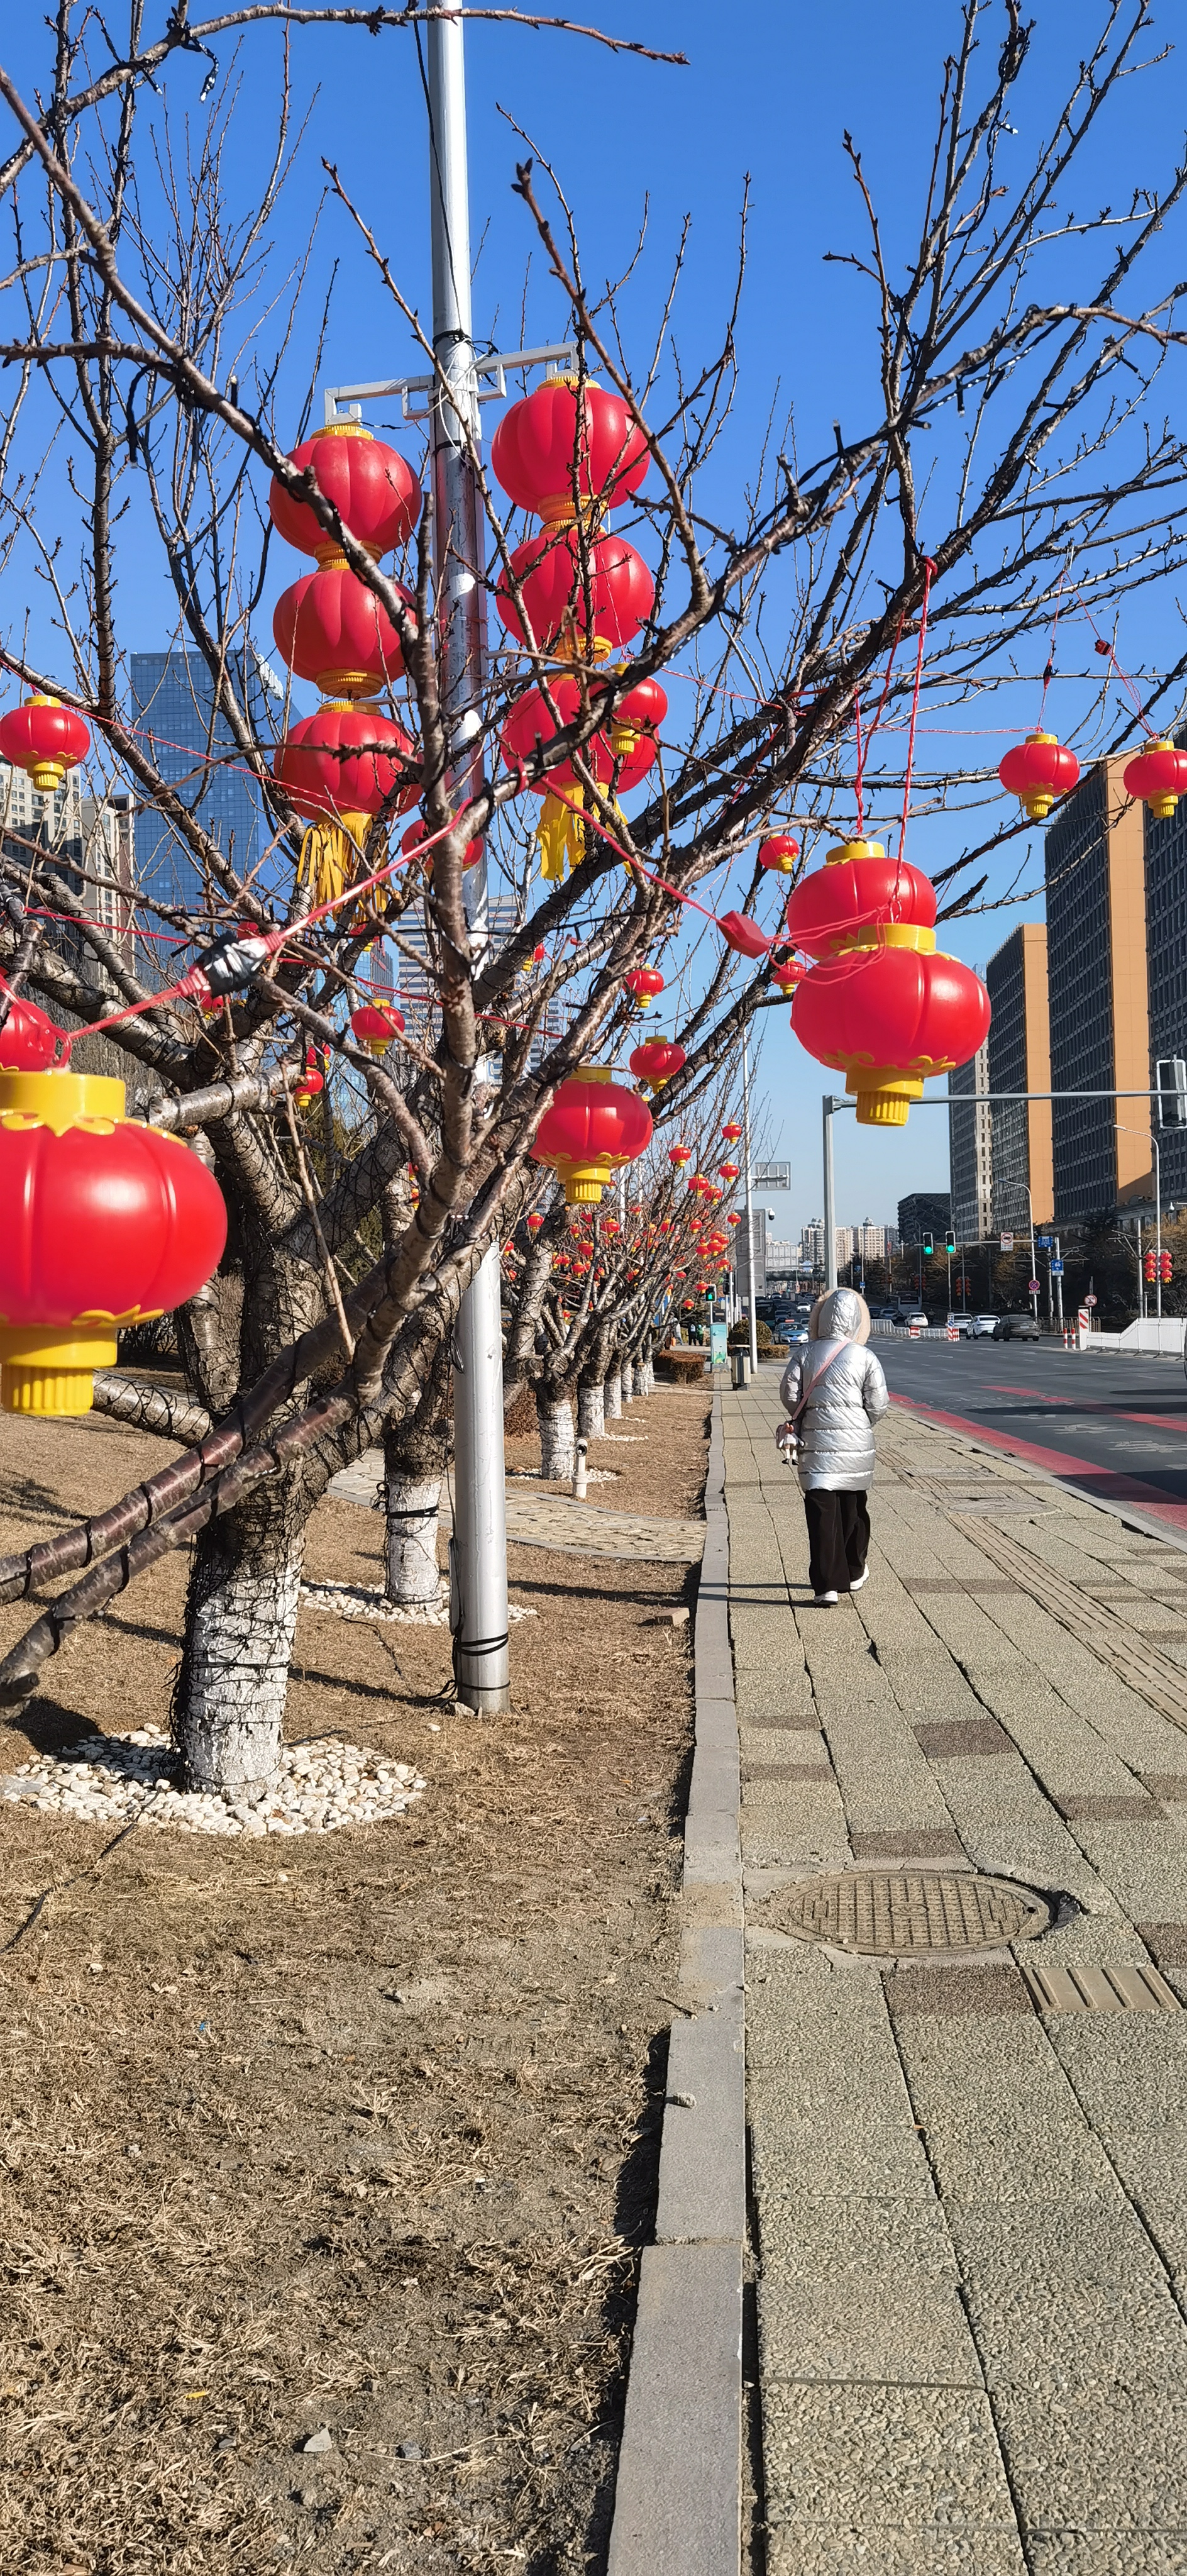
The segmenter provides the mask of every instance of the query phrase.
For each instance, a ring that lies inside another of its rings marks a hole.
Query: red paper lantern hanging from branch
[[[636,1001],[640,1010],[645,1011],[650,1007],[651,1001],[665,989],[664,978],[658,968],[644,967],[627,972],[623,979],[624,985]]]
[[[86,757],[90,747],[90,732],[83,718],[51,697],[38,694],[0,718],[0,755],[14,767],[25,771],[38,795],[54,795],[68,772]]]
[[[430,837],[428,824],[421,818],[402,835],[401,850],[405,856],[412,857],[417,853],[426,839]],[[485,843],[480,836],[469,841],[465,846],[462,863],[464,870],[473,867],[482,859]],[[435,846],[429,848],[424,861],[426,873],[431,875],[436,846],[440,846],[435,833],[431,836]]]
[[[544,1215],[538,1211],[530,1211],[526,1218],[527,1229],[534,1234],[541,1230],[545,1222]]]
[[[273,634],[279,653],[299,678],[315,683],[329,698],[368,696],[393,683],[404,671],[403,653],[398,631],[382,604],[355,573],[341,564],[308,573],[282,595],[273,614]],[[396,584],[411,618],[413,605],[410,595]]]
[[[961,962],[946,955],[889,947],[856,956],[843,971],[830,964],[812,968],[795,995],[790,1025],[810,1055],[829,1067],[847,1072],[847,1089],[856,1095],[859,1124],[905,1125],[911,1101],[921,1098],[924,1080],[968,1061],[981,1045],[989,1027],[989,996],[979,978]]]
[[[378,1060],[384,1056],[394,1041],[404,1033],[406,1023],[402,1013],[394,1005],[369,1003],[360,1005],[350,1014],[350,1026],[356,1041]]]
[[[414,473],[400,454],[357,422],[343,421],[325,425],[290,453],[289,462],[301,473],[311,469],[322,494],[336,507],[344,527],[376,558],[405,544],[419,519],[423,495]],[[274,525],[289,544],[323,562],[341,558],[339,542],[323,528],[309,503],[295,499],[275,477],[269,490],[269,506]]]
[[[221,1192],[205,1165],[176,1138],[125,1118],[125,1085],[116,1079],[57,1072],[0,1072],[0,1199],[7,1213],[0,1244],[0,1406],[14,1412],[73,1416],[90,1410],[94,1370],[115,1366],[119,1328],[172,1310],[193,1296],[216,1268],[225,1246],[228,1219]]]
[[[666,694],[657,681],[645,678],[626,693],[609,723],[599,728],[581,748],[580,758],[612,802],[638,785],[656,760],[658,732],[669,710]],[[546,801],[537,836],[542,855],[542,876],[555,882],[563,878],[566,860],[571,869],[585,856],[584,792],[569,761],[563,759],[546,777],[531,784],[531,792]],[[502,728],[502,755],[507,766],[516,770],[556,737],[557,727],[539,691],[531,690],[513,706]],[[563,728],[579,719],[583,684],[568,669],[556,674],[549,689]],[[612,670],[588,681],[592,702],[617,676]]]
[[[724,1162],[718,1166],[720,1178],[731,1186],[740,1177],[740,1167],[731,1162]]]
[[[325,1076],[322,1068],[324,1059],[320,1050],[312,1046],[307,1049],[303,1067],[293,1086],[293,1097],[299,1106],[305,1107],[324,1090]]]
[[[685,1066],[686,1058],[685,1050],[677,1043],[656,1038],[642,1043],[633,1050],[629,1059],[630,1071],[655,1093]]]
[[[651,1139],[653,1119],[637,1092],[615,1084],[609,1068],[583,1065],[559,1087],[542,1121],[531,1150],[535,1160],[551,1165],[563,1183],[567,1206],[597,1206],[614,1170],[638,1158]]]
[[[564,649],[565,641],[590,657],[624,646],[643,627],[654,606],[654,583],[645,561],[625,538],[614,532],[587,541],[577,527],[546,529],[515,550],[496,587],[496,606],[503,625],[521,644]],[[532,638],[514,598],[512,575],[518,583]]]
[[[791,835],[772,835],[763,840],[758,851],[759,864],[764,870],[791,874],[800,855],[800,843]]]
[[[639,488],[647,472],[649,452],[645,435],[620,397],[589,381],[582,386],[571,377],[551,376],[504,414],[491,444],[490,467],[512,501],[553,525],[563,525],[584,514],[613,507]]]
[[[23,996],[13,995],[10,1000],[7,1017],[0,1031],[0,1070],[39,1072],[53,1067],[63,1033],[38,1007]],[[9,993],[7,982],[0,976],[0,1002]]]
[[[692,1149],[683,1144],[677,1144],[669,1148],[668,1160],[677,1171],[692,1160]]]
[[[1028,817],[1038,822],[1045,819],[1056,800],[1076,786],[1080,774],[1078,761],[1074,753],[1060,744],[1055,736],[1036,729],[1023,744],[1009,750],[999,764],[998,777],[1007,791],[1018,796]]]
[[[1175,811],[1179,799],[1187,793],[1187,754],[1180,750],[1167,738],[1148,741],[1142,752],[1129,761],[1123,773],[1123,784],[1129,796],[1148,805],[1152,816],[1158,819],[1168,819]]]
[[[309,878],[316,902],[336,900],[356,872],[371,822],[386,805],[397,813],[406,810],[420,792],[415,779],[401,786],[401,769],[418,758],[415,744],[397,723],[373,708],[332,701],[296,724],[278,745],[273,758],[273,773],[297,811],[314,819],[302,848],[299,882]]]
[[[743,1132],[742,1126],[739,1122],[732,1120],[722,1125],[721,1132],[722,1140],[728,1143],[735,1143],[741,1139]]]
[[[782,992],[793,991],[803,980],[808,970],[799,959],[788,959],[782,961],[773,968],[773,980]]]
[[[800,881],[788,898],[784,918],[787,940],[812,958],[824,958],[880,946],[926,947],[930,940],[916,935],[926,931],[933,946],[937,899],[930,879],[909,863],[888,857],[881,842],[857,840],[831,848],[822,867]]]

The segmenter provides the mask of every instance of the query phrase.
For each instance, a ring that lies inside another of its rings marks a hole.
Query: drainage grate
[[[1114,2012],[1122,2010],[1179,2011],[1179,2002],[1171,1988],[1152,1964],[1079,1965],[1073,1968],[1025,1963],[1021,1969],[1035,2005],[1042,2012]]]
[[[1039,1935],[1051,1925],[1051,1908],[1043,1897],[1031,1890],[971,1872],[910,1870],[901,1872],[853,1871],[789,1887],[774,1900],[764,1919],[771,1929],[875,1957],[995,1947]]]

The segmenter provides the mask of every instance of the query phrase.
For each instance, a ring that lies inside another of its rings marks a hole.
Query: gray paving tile
[[[862,2536],[883,2526],[919,2525],[941,2536],[984,2529],[1011,2538],[1017,2528],[987,2398],[978,2391],[776,2381],[764,2390],[764,2456],[768,2521],[774,2526],[821,2526]]]
[[[1054,2371],[1046,2370],[1037,2384],[998,2383],[992,2403],[1022,2522],[1092,2535],[1187,2530],[1187,2391],[1107,2379],[1064,2386]]]
[[[800,2524],[769,2533],[765,2561],[767,2576],[1025,2576],[1026,2564],[1018,2538],[1009,2532],[981,2528],[960,2533],[939,2532],[933,2527],[882,2526],[875,2531],[836,2527],[825,2530]]]
[[[1177,2533],[1143,2533],[1140,2537],[1118,2532],[1088,2535],[1076,2530],[1064,2532],[1028,2532],[1028,2563],[1033,2576],[1183,2576],[1187,2568],[1187,2530]]]
[[[1187,2376],[1187,2329],[1144,2229],[1127,2202],[1117,2192],[1033,2203],[954,2203],[947,2211],[970,2322],[991,2392],[1004,2380],[1070,2386],[1117,2380],[1131,2390],[1181,2387]]]
[[[968,2388],[982,2386],[982,2374],[961,2305],[958,2274],[940,2204],[925,2198],[881,2195],[828,2200],[806,2192],[796,2202],[768,2195],[762,2222],[758,2300],[762,2368],[765,2379],[886,2381]]]

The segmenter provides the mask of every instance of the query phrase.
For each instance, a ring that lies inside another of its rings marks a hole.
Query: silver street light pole
[[[431,394],[435,558],[443,653],[443,689],[453,785],[464,789],[478,767],[484,635],[483,547],[478,485],[466,435],[477,445],[479,422],[472,330],[463,24],[460,16],[430,18],[425,31],[429,120],[433,350],[440,377]],[[454,1418],[455,1490],[450,1586],[455,1678],[460,1701],[484,1714],[510,1708],[499,1245],[491,1245],[461,1302],[455,1334]],[[471,950],[477,962],[489,942],[486,858],[465,873],[465,898]],[[482,1060],[475,1067],[475,1087],[489,1077]]]
[[[751,1133],[749,1098],[748,1030],[744,1025],[742,1037],[742,1050],[745,1206],[748,1250],[747,1265],[750,1358],[752,1372],[757,1373],[758,1362],[752,1181]]]
[[[837,1103],[832,1095],[824,1095],[822,1099],[823,1139],[824,1249],[825,1290],[835,1289],[837,1285],[834,1156],[832,1119],[837,1105],[848,1106],[847,1102]]]

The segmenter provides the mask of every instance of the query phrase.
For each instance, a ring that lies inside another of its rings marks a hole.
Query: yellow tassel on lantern
[[[370,817],[363,813],[345,812],[337,822],[319,820],[309,825],[303,837],[297,873],[297,885],[309,884],[314,904],[337,902],[361,868],[364,848],[370,827]],[[383,889],[375,888],[370,895],[371,909],[379,914],[387,908]]]
[[[575,783],[563,799],[551,793],[545,798],[536,837],[541,853],[541,875],[544,880],[559,882],[563,880],[566,860],[571,871],[582,861],[586,851],[585,832],[582,818],[583,790]]]

